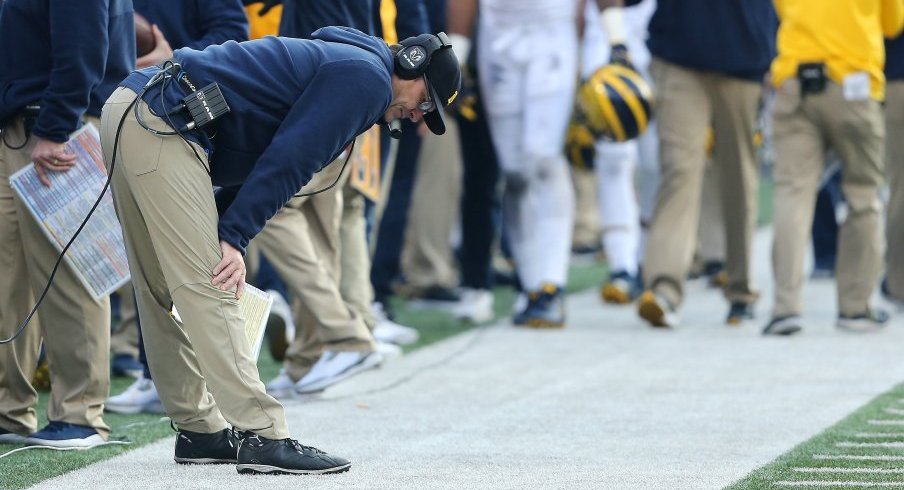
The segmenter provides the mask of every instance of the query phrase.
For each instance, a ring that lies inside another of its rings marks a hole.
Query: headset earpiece
[[[408,80],[416,79],[424,75],[434,53],[439,50],[447,47],[451,48],[451,44],[444,32],[437,35],[425,34],[399,41],[403,48],[396,54],[394,64],[396,73],[400,78]]]

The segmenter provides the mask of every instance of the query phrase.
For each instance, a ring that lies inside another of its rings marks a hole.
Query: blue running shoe
[[[105,443],[104,439],[95,428],[56,421],[53,421],[39,431],[28,436],[25,440],[26,445],[32,445],[47,446],[61,448],[87,448],[97,446]]]
[[[615,304],[629,304],[635,300],[642,292],[641,285],[638,276],[633,276],[626,271],[620,270],[610,274],[609,278],[602,287],[600,292],[602,300],[606,303]]]
[[[565,324],[564,297],[562,289],[547,282],[538,290],[528,294],[528,303],[524,310],[513,317],[513,324],[517,326],[524,326],[534,328],[563,328]]]

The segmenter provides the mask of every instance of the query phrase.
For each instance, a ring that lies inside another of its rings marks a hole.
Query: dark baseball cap
[[[431,98],[436,104],[436,109],[424,115],[424,120],[428,128],[435,134],[440,135],[445,133],[444,108],[450,106],[458,96],[461,85],[462,76],[459,62],[445,33],[441,33],[437,36],[444,45],[433,53],[425,73]]]

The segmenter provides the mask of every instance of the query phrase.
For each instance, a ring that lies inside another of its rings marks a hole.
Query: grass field
[[[167,418],[150,414],[124,415],[107,413],[104,418],[111,429],[111,440],[129,441],[129,445],[111,445],[85,450],[63,452],[45,449],[29,449],[0,457],[0,489],[16,489],[25,488],[43,480],[107,459],[127,451],[161,439],[175,436]],[[405,307],[405,302],[397,298],[395,304],[397,320],[401,323],[416,328],[420,333],[420,339],[417,344],[407,347],[408,351],[428,345],[468,330],[476,326],[458,321],[449,314],[433,311],[412,311]],[[604,277],[606,269],[602,263],[589,265],[575,266],[570,269],[567,291],[571,293],[598,286]],[[494,291],[496,319],[504,318],[510,314],[515,295],[511,288],[498,288]],[[277,375],[280,366],[264,348],[258,363],[261,379],[266,382]],[[112,380],[111,393],[116,394],[121,392],[133,382],[132,378],[116,378]],[[38,409],[40,427],[46,424],[46,409],[48,393],[40,393]],[[0,451],[4,454],[23,446],[17,445],[0,445]]]
[[[781,456],[771,463],[754,471],[744,479],[729,487],[729,490],[755,490],[793,488],[904,488],[904,383],[877,398],[833,426]]]

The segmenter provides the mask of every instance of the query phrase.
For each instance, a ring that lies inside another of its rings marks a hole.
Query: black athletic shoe
[[[237,461],[238,441],[230,428],[212,434],[200,433],[179,429],[177,436],[174,460],[180,464],[235,464]]]
[[[799,333],[802,329],[801,317],[797,315],[786,315],[788,316],[773,317],[763,330],[764,335],[790,336]]]
[[[726,321],[728,325],[736,326],[747,320],[750,320],[754,318],[754,314],[753,305],[747,303],[737,302],[732,302],[730,305],[730,309]]]
[[[345,472],[350,468],[351,463],[346,459],[330,455],[313,447],[304,446],[293,439],[283,439],[279,440],[269,439],[249,432],[243,435],[239,444],[237,471],[242,474],[325,474]]]

